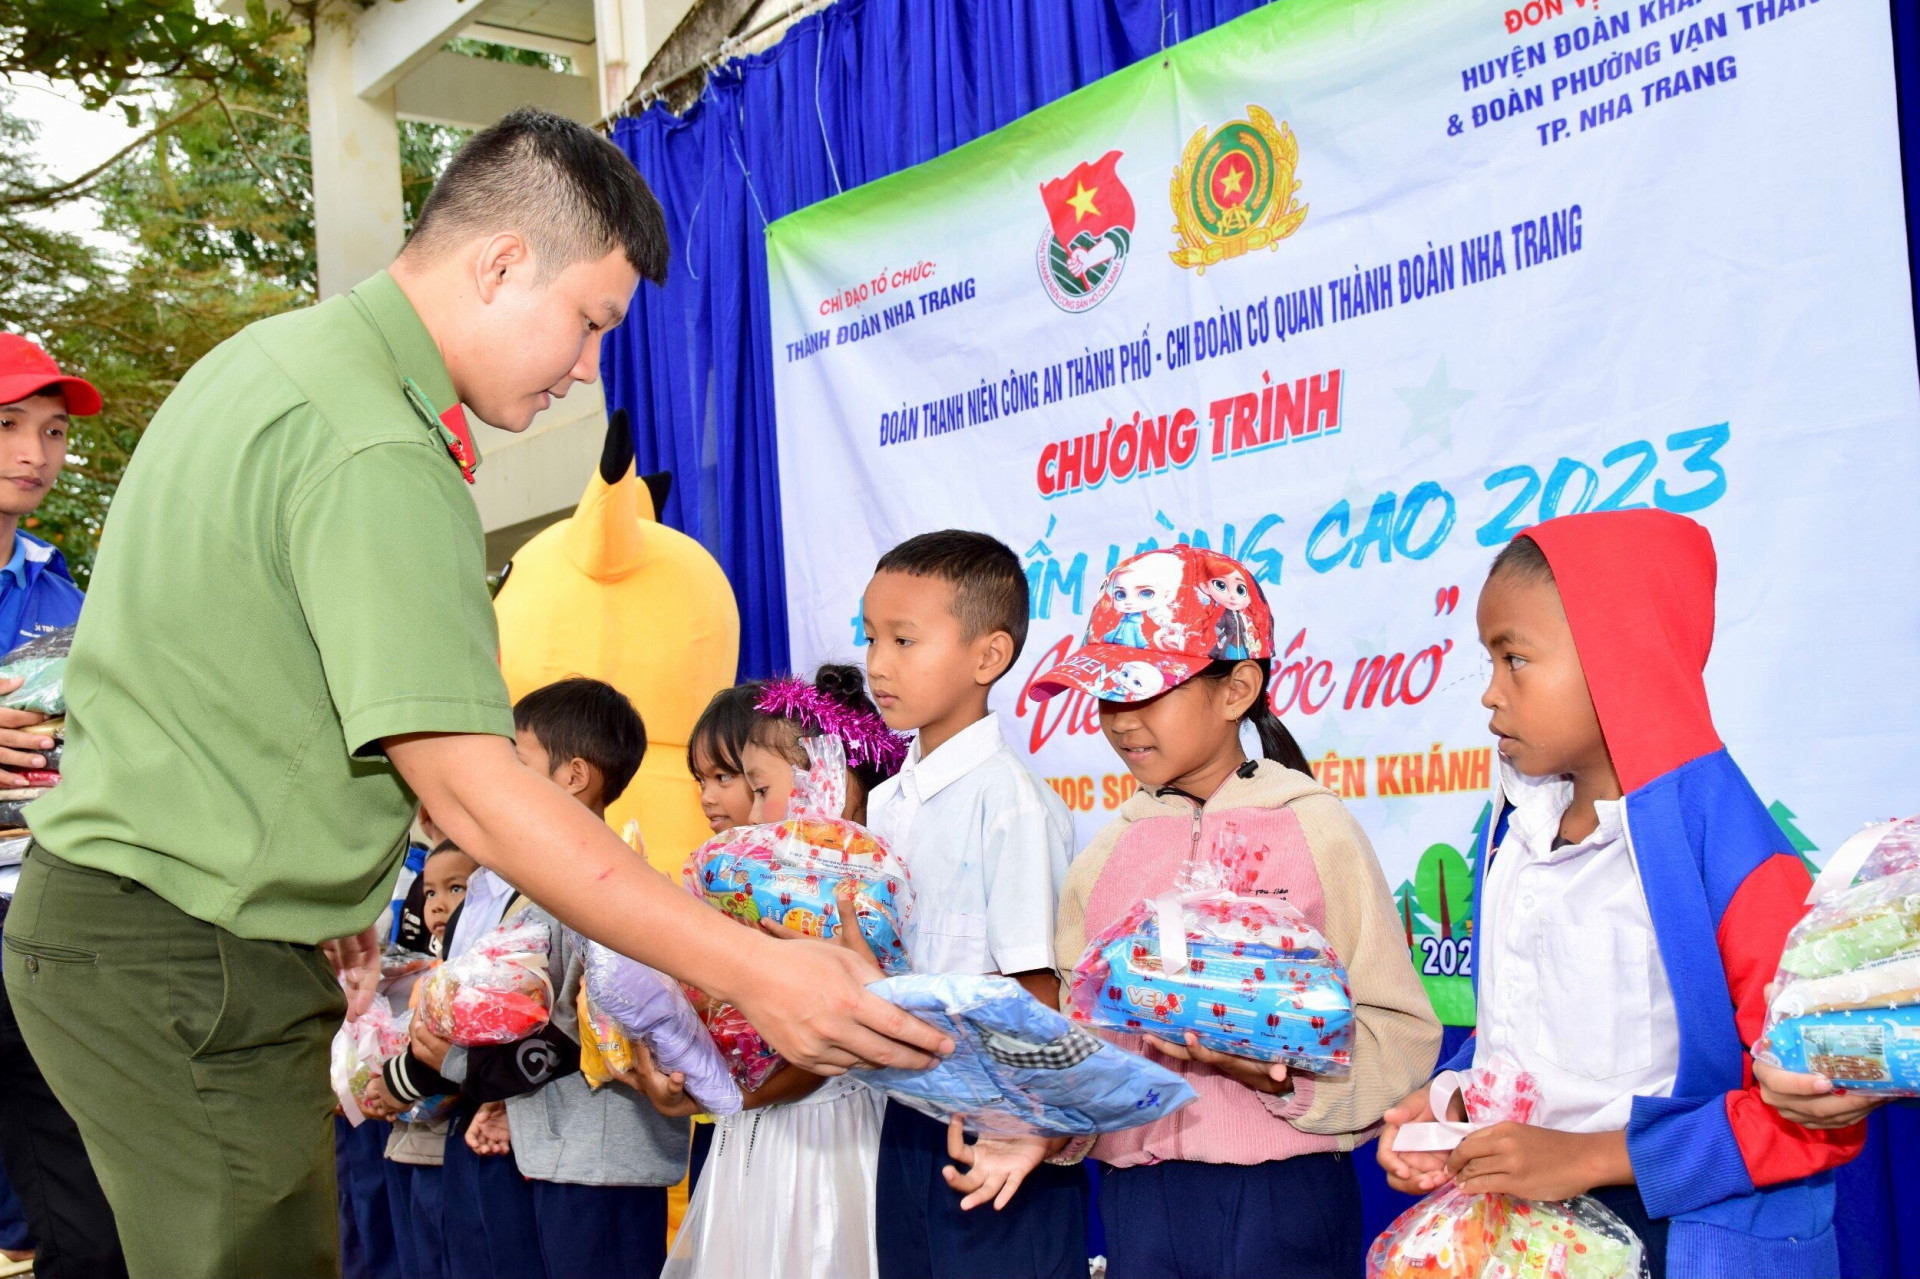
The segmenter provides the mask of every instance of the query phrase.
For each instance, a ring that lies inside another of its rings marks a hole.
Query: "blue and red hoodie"
[[[1707,530],[1689,519],[1654,509],[1583,514],[1551,520],[1528,530],[1552,568],[1609,753],[1625,795],[1625,825],[1676,1006],[1681,1044],[1677,1077],[1670,1097],[1635,1097],[1626,1138],[1639,1190],[1650,1216],[1670,1219],[1667,1266],[1673,1276],[1837,1276],[1832,1170],[1857,1155],[1864,1140],[1864,1125],[1824,1133],[1793,1124],[1764,1103],[1754,1082],[1749,1047],[1763,1029],[1766,987],[1775,975],[1787,932],[1804,912],[1810,876],[1713,729],[1703,676],[1714,630],[1715,554]],[[1476,912],[1489,848],[1505,827],[1498,797],[1476,858]],[[1443,1068],[1468,1068],[1472,1042]]]

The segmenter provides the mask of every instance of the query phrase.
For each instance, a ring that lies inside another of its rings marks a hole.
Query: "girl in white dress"
[[[876,1275],[874,1188],[883,1097],[847,1076],[824,1078],[784,1063],[756,1090],[746,1093],[742,1112],[715,1120],[712,1146],[661,1279],[872,1279]],[[867,792],[898,768],[906,743],[887,731],[855,667],[826,666],[811,681],[784,680],[771,683],[757,702],[761,713],[737,755],[752,795],[752,823],[785,819],[798,770],[810,765],[803,738],[838,736],[846,754],[844,817],[863,823]],[[685,1107],[679,1076],[662,1076],[645,1058],[640,1063],[656,1105],[669,1115]],[[858,929],[846,928],[839,934],[845,943],[864,948]]]

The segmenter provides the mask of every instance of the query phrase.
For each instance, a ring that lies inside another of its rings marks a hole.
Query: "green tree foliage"
[[[285,12],[270,12],[260,0],[248,0],[246,22],[237,22],[194,0],[0,0],[0,75],[34,74],[73,85],[93,109],[105,106],[133,88],[156,80],[214,82],[248,72],[256,61],[261,40],[287,27],[293,19]]]
[[[148,130],[127,153],[77,182],[55,183],[31,165],[33,129],[0,104],[0,326],[41,340],[64,366],[96,382],[107,405],[100,416],[75,422],[67,470],[32,522],[35,532],[61,547],[83,587],[112,494],[149,419],[194,361],[250,322],[315,300],[317,283],[305,70],[310,31],[301,21],[268,20],[257,11],[246,25],[201,18],[192,3],[0,0],[0,69],[32,70],[74,83],[96,104],[110,103]],[[463,130],[407,122],[401,126],[404,214],[410,226],[442,168],[467,135]],[[129,255],[107,254],[34,221],[33,211],[84,195],[99,202],[101,225],[133,246]],[[14,24],[80,22],[97,9],[114,13],[63,54]],[[562,69],[550,56],[462,40],[449,47],[462,54]]]

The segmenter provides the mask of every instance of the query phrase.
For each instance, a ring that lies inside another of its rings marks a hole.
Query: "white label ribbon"
[[[1469,1121],[1457,1121],[1440,1118],[1434,1121],[1405,1124],[1400,1127],[1392,1148],[1397,1151],[1451,1151],[1468,1135],[1488,1125]],[[1434,1077],[1429,1088],[1430,1107],[1434,1115],[1443,1117],[1449,1115],[1454,1097],[1462,1092],[1463,1078],[1459,1072],[1444,1071]]]
[[[1189,959],[1185,925],[1183,896],[1178,893],[1168,893],[1157,899],[1155,905],[1159,937],[1159,953],[1164,973],[1175,974],[1183,972],[1189,967]]]

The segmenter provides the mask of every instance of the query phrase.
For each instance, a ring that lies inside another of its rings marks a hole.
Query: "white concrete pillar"
[[[354,92],[353,42],[355,6],[348,0],[323,0],[316,10],[308,68],[308,85],[316,243],[320,297],[325,298],[348,290],[387,266],[400,251],[405,237],[398,130],[393,89],[362,98]]]

